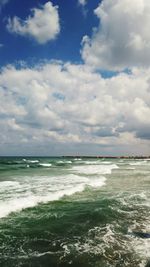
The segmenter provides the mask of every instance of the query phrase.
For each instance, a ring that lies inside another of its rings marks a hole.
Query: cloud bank
[[[60,25],[59,20],[58,7],[57,6],[53,6],[51,2],[48,2],[44,5],[40,7],[42,8],[35,8],[32,10],[32,14],[24,21],[17,17],[12,18],[9,18],[7,26],[8,31],[22,36],[29,36],[33,38],[40,44],[44,44],[56,38],[60,31]]]
[[[99,69],[120,70],[127,68],[138,67],[149,67],[150,63],[150,36],[149,32],[150,24],[150,2],[146,0],[131,0],[133,1],[125,0],[103,0],[95,11],[94,10],[95,14],[99,20],[99,27],[94,30],[92,37],[84,36],[82,43],[83,44],[82,57],[87,64]]]
[[[143,150],[148,153],[150,122],[150,69],[144,70],[134,69],[132,74],[121,73],[117,76],[107,79],[102,78],[100,74],[91,71],[90,67],[83,65],[76,65],[69,63],[55,62],[52,62],[31,68],[25,68],[17,69],[13,66],[8,66],[3,69],[0,76],[0,120],[1,146],[10,142],[17,145],[30,143],[33,144],[49,143],[66,144],[95,144],[109,148],[113,145],[117,154],[117,147],[127,147],[136,152]]]
[[[27,150],[41,154],[54,155],[56,147],[59,156],[61,151],[76,153],[91,154],[149,154],[150,140],[150,52],[150,37],[149,33],[150,19],[150,3],[146,0],[120,0],[103,0],[94,12],[99,20],[99,27],[94,30],[92,37],[84,36],[82,43],[82,57],[85,63],[79,64],[67,63],[55,60],[45,63],[39,64],[32,68],[28,66],[15,67],[14,65],[9,65],[2,68],[0,74],[0,151],[11,150],[14,155],[18,150],[27,155]],[[32,36],[38,43],[43,44],[55,38],[60,30],[58,10],[49,2],[39,9],[34,9],[32,15],[23,21],[16,17],[10,20],[7,26],[10,32]],[[107,78],[101,76],[99,69],[118,71],[117,75]],[[86,0],[79,3],[84,6]],[[40,150],[43,145],[44,151]]]

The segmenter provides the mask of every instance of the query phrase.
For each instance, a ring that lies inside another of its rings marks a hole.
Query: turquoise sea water
[[[150,238],[148,238],[150,233],[150,160],[144,160],[72,158],[0,158],[0,267],[7,267],[29,266],[40,267],[66,267],[70,266],[77,267],[141,267],[150,266]]]

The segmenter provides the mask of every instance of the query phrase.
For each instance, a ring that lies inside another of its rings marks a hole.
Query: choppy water
[[[77,267],[146,267],[150,266],[150,160],[105,159],[67,158],[0,158],[0,267],[6,267],[30,266],[35,267],[66,267],[70,266]]]

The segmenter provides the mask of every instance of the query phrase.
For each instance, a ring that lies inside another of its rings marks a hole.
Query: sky
[[[150,35],[149,31],[150,25],[150,1],[146,0],[63,0],[53,0],[49,1],[41,0],[0,0],[0,135],[0,156],[51,156],[74,155],[108,156],[133,155],[150,155]]]

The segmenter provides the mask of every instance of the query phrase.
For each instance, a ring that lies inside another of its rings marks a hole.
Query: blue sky
[[[89,1],[85,7],[81,7],[81,5],[75,0],[63,0],[51,1],[55,6],[58,5],[59,7],[58,11],[60,16],[61,31],[59,35],[55,41],[50,41],[43,45],[39,45],[36,41],[32,39],[24,38],[16,34],[12,35],[6,30],[7,18],[17,16],[24,21],[28,16],[32,8],[39,7],[48,1],[39,1],[33,0],[29,1],[23,0],[15,0],[11,1],[2,7],[1,12],[1,34],[0,43],[3,44],[3,48],[0,51],[1,62],[0,63],[1,65],[14,63],[14,61],[18,61],[22,60],[31,62],[35,62],[46,59],[46,60],[55,59],[74,62],[81,62],[82,60],[80,53],[82,37],[86,34],[91,36],[93,27],[98,25],[98,20],[92,11],[98,6],[99,1]],[[86,15],[83,15],[85,11]]]
[[[150,51],[150,36],[149,32],[150,22],[150,3],[146,0],[121,0],[58,0],[54,1],[18,0],[0,0],[0,25],[1,29],[0,44],[0,155],[44,155],[48,156],[59,155],[149,155],[150,151]]]

